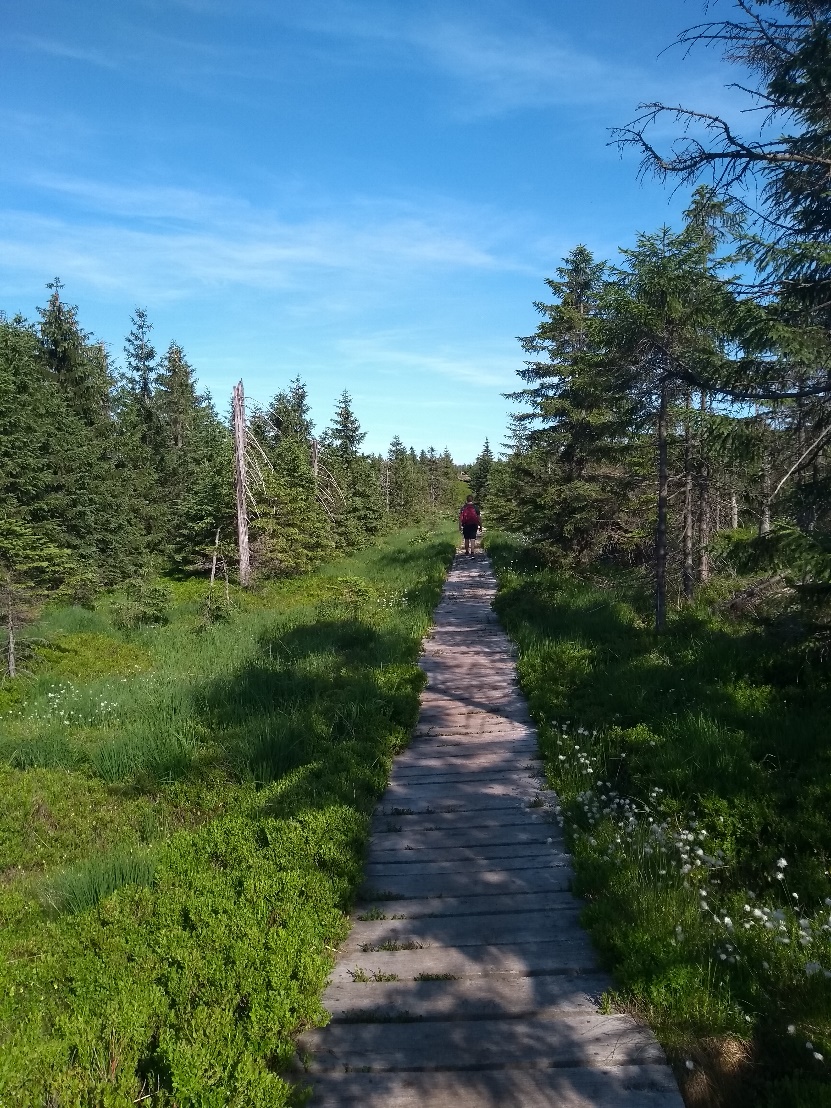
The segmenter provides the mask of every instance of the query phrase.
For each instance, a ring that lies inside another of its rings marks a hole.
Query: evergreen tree
[[[475,502],[482,508],[487,500],[490,473],[493,465],[494,457],[487,437],[482,450],[471,469],[470,474],[470,484]]]
[[[179,345],[172,341],[161,362],[153,404],[159,432],[159,465],[160,486],[167,507],[162,538],[163,546],[179,564],[189,564],[212,543],[217,529],[230,530],[233,494],[230,432],[219,421],[209,397],[197,393],[194,372]]]
[[[40,335],[47,366],[75,412],[90,426],[97,426],[106,418],[109,408],[109,394],[112,383],[106,357],[100,344],[90,344],[90,335],[81,330],[77,318],[78,309],[63,302],[61,298],[62,283],[56,278],[46,286],[51,292],[46,308],[37,308],[40,316]]]
[[[352,409],[352,401],[349,393],[345,390],[339,397],[332,420],[321,440],[331,458],[337,460],[342,467],[347,468],[360,456],[360,447],[367,435],[361,430],[360,424]]]
[[[545,282],[555,295],[554,303],[534,305],[544,318],[533,335],[520,340],[525,351],[532,356],[520,374],[527,387],[510,395],[524,407],[513,420],[514,458],[500,474],[503,519],[506,487],[512,485],[517,517],[536,539],[581,557],[605,547],[632,544],[632,522],[626,512],[633,477],[622,464],[636,412],[624,391],[614,383],[604,359],[602,307],[606,290],[606,264],[596,261],[584,246],[577,246],[565,259],[556,279]]]
[[[149,321],[146,310],[136,307],[131,320],[131,329],[125,341],[125,362],[128,387],[135,400],[145,432],[145,439],[148,445],[152,443],[153,401],[157,375],[156,352],[150,340],[152,325]]]
[[[277,393],[272,400],[265,413],[269,425],[266,439],[270,435],[275,442],[287,438],[291,438],[310,443],[314,435],[314,426],[311,417],[307,386],[298,376],[290,384],[288,389]]]
[[[392,440],[388,449],[386,460],[387,502],[389,514],[396,523],[403,524],[412,521],[417,499],[417,490],[416,468],[409,452],[397,434]]]
[[[365,436],[352,409],[351,397],[345,390],[338,401],[331,423],[322,436],[323,461],[333,476],[342,495],[336,504],[334,527],[338,544],[347,548],[359,546],[383,529],[383,506],[380,488],[372,463],[359,451]]]

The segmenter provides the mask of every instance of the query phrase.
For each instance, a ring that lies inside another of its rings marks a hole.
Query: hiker
[[[460,511],[459,518],[459,524],[464,540],[464,553],[469,556],[474,556],[476,540],[481,524],[480,514],[473,502],[473,496],[469,494]]]

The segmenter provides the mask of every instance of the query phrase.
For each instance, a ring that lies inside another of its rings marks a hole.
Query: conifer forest
[[[418,656],[458,543],[457,512],[469,491],[482,512],[485,548],[500,585],[494,608],[511,639],[583,902],[581,919],[615,985],[601,1003],[651,1026],[666,1053],[688,1108],[830,1108],[831,1087],[831,3],[818,0],[735,0],[679,36],[685,50],[715,48],[727,76],[737,67],[749,111],[744,132],[714,114],[651,102],[611,138],[641,169],[689,198],[680,224],[639,230],[609,259],[578,243],[551,266],[517,349],[517,382],[506,396],[507,442],[484,441],[477,459],[404,444],[391,426],[387,453],[371,454],[347,385],[325,427],[314,426],[307,382],[286,379],[267,403],[247,401],[240,443],[228,398],[202,393],[185,349],[158,342],[150,311],[135,307],[120,353],[86,331],[71,290],[52,279],[31,319],[0,315],[0,1108],[114,1108],[137,1103],[174,1108],[270,1108],[301,1103],[289,1074],[298,1033],[327,1021],[319,1000],[359,889],[371,814],[415,725],[423,683]],[[251,576],[242,572],[241,502]]]

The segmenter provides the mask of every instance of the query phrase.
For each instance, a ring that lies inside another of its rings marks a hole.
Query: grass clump
[[[560,799],[557,817],[570,838],[579,891],[588,902],[583,918],[617,981],[616,1003],[649,1021],[676,1063],[685,1096],[695,1105],[768,1106],[790,1103],[796,1108],[822,1103],[831,1087],[831,744],[827,726],[831,697],[828,675],[799,663],[798,650],[784,651],[776,628],[701,603],[671,616],[665,634],[655,635],[641,577],[600,567],[578,572],[536,564],[532,550],[496,535],[488,543],[501,583],[496,607],[519,649],[518,671],[538,725],[547,774]]]
[[[423,681],[416,659],[455,546],[450,528],[414,545],[409,531],[311,575],[237,594],[228,619],[203,621],[204,586],[172,581],[168,622],[118,628],[106,600],[95,609],[51,609],[44,617],[43,637],[101,635],[125,648],[112,669],[83,662],[51,673],[49,655],[35,677],[19,683],[0,720],[0,784],[5,798],[0,817],[0,914],[0,1101],[21,1108],[81,1104],[271,1108],[292,1103],[293,1089],[280,1075],[293,1056],[296,1032],[326,1018],[318,1001],[360,884],[371,813],[385,785],[392,755],[408,741]],[[68,653],[55,652],[56,665],[68,661]]]
[[[91,858],[73,867],[68,868],[43,881],[37,891],[40,902],[51,912],[57,915],[77,914],[96,907],[102,900],[123,887],[130,885],[151,885],[155,871],[155,862],[148,853],[115,852],[109,854]]]

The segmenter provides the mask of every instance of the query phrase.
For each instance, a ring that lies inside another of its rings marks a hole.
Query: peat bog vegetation
[[[303,578],[233,591],[230,609],[206,621],[203,581],[171,580],[168,623],[122,630],[124,599],[104,597],[94,608],[50,607],[36,629],[43,643],[32,677],[0,686],[0,858],[0,950],[0,1104],[4,1107],[144,1104],[253,1107],[291,1104],[292,1090],[280,1075],[293,1052],[292,1034],[324,1018],[318,999],[360,880],[370,812],[386,782],[391,756],[408,741],[423,680],[416,659],[455,546],[450,528],[405,531]]]
[[[548,567],[521,540],[495,534],[487,544],[500,580],[498,612],[518,646],[520,678],[540,730],[541,747],[575,856],[577,892],[588,900],[583,919],[617,982],[618,993],[607,999],[650,1022],[676,1065],[687,1104],[814,1108],[831,1105],[831,751],[829,678],[772,629],[724,614],[715,580],[691,606],[670,615],[665,633],[656,634],[645,575],[597,564],[581,570]]]

